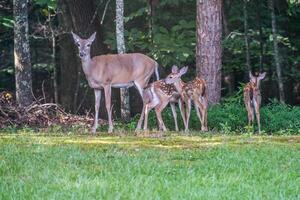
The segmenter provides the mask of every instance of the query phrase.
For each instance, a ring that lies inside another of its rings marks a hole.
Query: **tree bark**
[[[222,54],[221,45],[222,28],[221,11],[222,4],[221,0],[197,0],[197,34],[196,57],[196,61],[197,75],[204,78],[207,83],[208,100],[210,104],[215,104],[219,102],[221,97],[221,52]]]
[[[276,68],[276,70],[278,82],[279,96],[280,102],[284,103],[285,101],[284,86],[282,78],[282,69],[279,56],[278,42],[277,38],[277,34],[276,19],[274,7],[274,2],[273,0],[269,0],[268,2],[269,4],[269,8],[271,12],[272,28],[273,39],[274,57]]]
[[[245,44],[246,60],[246,66],[247,72],[246,70],[245,74],[247,78],[249,74],[249,71],[251,71],[251,65],[250,56],[249,45],[248,28],[248,19],[247,4],[247,0],[244,0],[243,2],[243,6],[244,22],[244,36]]]
[[[123,0],[116,0],[116,31],[117,49],[119,54],[121,54],[125,53],[125,49],[124,32],[124,4]],[[129,93],[129,89],[127,88],[121,88],[120,90],[121,110],[121,118],[126,121],[129,120],[130,116],[130,112]]]
[[[15,70],[16,92],[16,99],[19,106],[24,107],[29,105],[33,102],[32,89],[32,83],[30,55],[30,51],[28,33],[28,0],[14,0],[13,2],[14,22],[15,20],[14,31],[14,56]]]

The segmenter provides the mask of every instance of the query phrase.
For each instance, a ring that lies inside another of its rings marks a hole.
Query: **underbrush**
[[[257,132],[257,127],[256,120],[254,126],[248,126],[247,113],[244,105],[239,95],[226,99],[220,104],[211,106],[208,111],[208,124],[210,132],[214,133],[229,134],[234,134],[247,133],[251,134]],[[283,104],[273,99],[269,104],[261,106],[261,124],[262,134],[293,135],[300,134],[300,107]],[[42,130],[43,132],[69,134],[77,133],[80,134],[88,134],[90,133],[88,125],[74,125],[66,127],[56,125],[52,125]],[[119,120],[115,120],[114,125],[115,131],[116,133],[127,134],[135,130],[140,115],[138,114],[126,123],[122,122]],[[168,129],[172,131],[175,130],[175,125],[171,110],[168,106],[163,112],[163,119]],[[194,134],[198,134],[201,126],[198,118],[193,107],[192,109],[189,126],[192,133]],[[9,126],[1,130],[6,133],[27,132],[37,132],[41,130],[36,128],[28,127],[24,127],[21,129],[15,126]],[[151,130],[157,130],[157,124],[155,112],[151,110],[149,117],[148,128]],[[179,129],[184,130],[183,122],[178,108],[177,110],[177,114]],[[106,132],[107,130],[107,125],[101,125],[97,131]]]

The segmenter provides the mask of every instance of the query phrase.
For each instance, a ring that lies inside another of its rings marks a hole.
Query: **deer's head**
[[[256,73],[254,76],[250,71],[249,74],[250,82],[254,83],[258,88],[260,85],[260,81],[265,78],[266,72],[260,73]]]
[[[185,74],[187,72],[188,68],[189,67],[183,67],[179,70],[177,66],[175,65],[173,65],[172,68],[172,72],[165,78],[165,82],[168,84],[172,84],[180,81],[181,80],[181,76]]]
[[[79,52],[79,56],[80,58],[84,58],[88,56],[90,56],[90,50],[92,42],[94,41],[96,36],[96,32],[91,35],[88,39],[83,39],[79,37],[79,36],[72,32],[71,32],[76,45],[77,45]]]

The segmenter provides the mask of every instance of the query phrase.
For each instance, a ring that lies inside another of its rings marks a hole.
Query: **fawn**
[[[188,67],[184,67],[179,70],[177,66],[174,65],[172,68],[172,73],[168,75],[165,81],[168,84],[174,84],[174,85],[176,89],[179,93],[186,106],[185,111],[184,119],[185,123],[185,131],[188,131],[189,121],[191,109],[191,100],[192,102],[193,100],[196,111],[198,117],[201,123],[201,130],[204,131],[208,131],[207,122],[207,110],[208,104],[206,92],[206,82],[202,79],[198,77],[197,77],[193,80],[191,82],[185,83],[181,80],[181,76],[187,72]]]
[[[147,130],[148,122],[148,115],[151,109],[155,108],[156,116],[158,120],[159,126],[159,130],[161,130],[166,131],[167,129],[164,123],[162,118],[161,113],[166,106],[170,103],[174,120],[175,122],[175,128],[177,132],[178,130],[177,115],[176,110],[175,103],[178,102],[182,118],[184,119],[184,113],[182,109],[183,102],[181,101],[180,96],[173,84],[167,84],[164,79],[162,79],[154,82],[144,89],[143,96],[143,107],[140,119],[139,120],[136,130],[140,130],[143,121],[144,119],[144,130]]]
[[[243,91],[244,101],[247,110],[248,116],[248,124],[250,125],[253,123],[254,119],[253,109],[254,109],[257,121],[259,134],[261,132],[260,121],[260,114],[261,98],[260,85],[260,81],[265,78],[266,73],[259,73],[255,76],[254,77],[250,71],[249,74],[250,82],[246,84]]]

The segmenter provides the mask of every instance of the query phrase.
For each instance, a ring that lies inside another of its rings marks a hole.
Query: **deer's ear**
[[[266,75],[266,72],[262,72],[264,73],[260,73],[258,77],[260,80],[264,79]]]
[[[178,73],[178,67],[175,65],[173,65],[172,68],[172,73]]]
[[[180,74],[182,75],[186,73],[187,73],[188,67],[187,66],[180,69]]]
[[[90,36],[91,37],[87,40],[91,43],[95,40],[96,36],[96,32],[95,32]]]
[[[249,77],[250,79],[254,78],[250,70],[249,72]]]
[[[73,32],[72,30],[71,33],[75,42],[79,42],[81,39],[79,36],[74,33]]]

